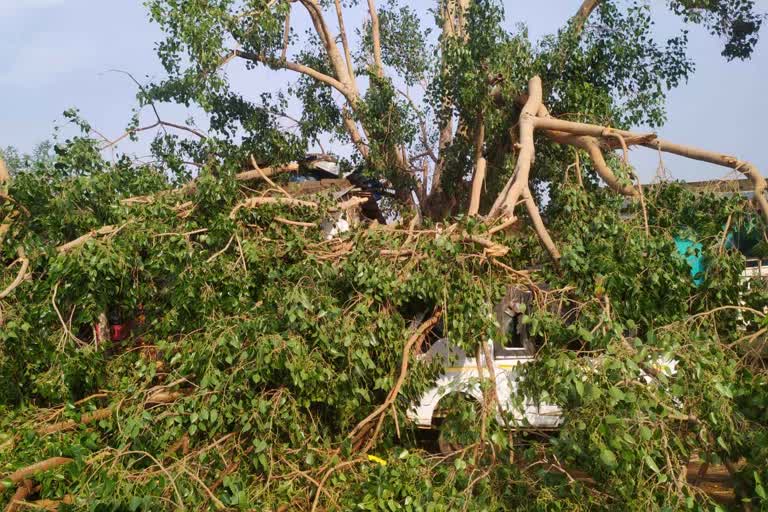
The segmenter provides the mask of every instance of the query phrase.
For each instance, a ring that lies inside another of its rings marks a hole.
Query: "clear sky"
[[[85,118],[96,128],[109,137],[119,136],[129,119],[135,103],[135,85],[125,76],[108,70],[118,69],[129,71],[141,80],[162,77],[162,69],[154,53],[154,43],[162,37],[159,28],[149,23],[142,0],[0,0],[0,147],[12,145],[25,152],[51,135],[54,122],[61,119],[61,112],[70,107],[78,107]],[[768,116],[768,52],[765,32],[752,59],[745,62],[727,62],[720,56],[721,42],[700,29],[691,27],[690,48],[697,69],[690,81],[669,95],[667,125],[658,131],[663,138],[732,154],[751,161],[768,174],[768,146],[763,125]],[[505,0],[508,23],[526,22],[533,38],[556,31],[575,11],[582,0],[540,0],[524,2]],[[718,178],[727,174],[727,170],[670,156],[663,159],[672,177],[689,180]],[[630,156],[645,182],[654,176],[658,158],[654,152],[638,148]],[[236,84],[255,90],[276,82],[260,76],[254,82],[254,73],[237,66],[228,70]],[[679,26],[676,18],[659,8],[658,31],[669,34]],[[161,106],[161,115],[168,120],[183,121],[188,114],[178,107]],[[762,9],[768,10],[768,0],[758,0]],[[120,148],[141,152],[143,146]]]

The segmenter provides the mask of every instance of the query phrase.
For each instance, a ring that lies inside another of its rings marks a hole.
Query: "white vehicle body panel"
[[[409,417],[420,427],[429,428],[433,425],[433,416],[440,400],[447,395],[454,393],[465,393],[481,403],[483,399],[479,380],[489,378],[487,363],[483,354],[479,362],[456,347],[451,346],[448,339],[444,338],[434,343],[428,352],[421,357],[426,360],[440,359],[446,370],[439,378],[434,387],[430,388],[408,412]],[[496,380],[496,392],[499,399],[500,408],[506,418],[496,417],[500,423],[508,422],[510,427],[519,428],[556,428],[562,420],[559,408],[552,405],[527,403],[519,404],[515,403],[518,396],[519,376],[519,365],[532,361],[533,357],[524,350],[520,350],[519,355],[496,358],[492,361]],[[488,342],[490,353],[493,354],[493,342]]]

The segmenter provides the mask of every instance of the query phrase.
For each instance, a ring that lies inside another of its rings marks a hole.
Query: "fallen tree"
[[[714,308],[741,290],[738,255],[719,246],[725,216],[735,225],[754,218],[749,204],[736,197],[699,196],[673,185],[646,187],[644,210],[609,189],[589,193],[572,183],[560,189],[569,216],[547,223],[562,252],[557,261],[544,257],[537,223],[529,219],[533,237],[515,212],[451,225],[362,225],[328,240],[320,224],[361,201],[286,196],[286,185],[265,183],[213,205],[207,201],[241,182],[230,176],[191,193],[192,215],[179,215],[173,196],[155,193],[153,202],[127,204],[118,196],[110,200],[119,213],[115,225],[63,241],[30,226],[15,230],[10,247],[27,247],[30,275],[3,300],[3,374],[17,376],[5,384],[4,399],[35,403],[32,409],[8,408],[2,426],[7,488],[31,478],[37,482],[36,493],[18,491],[16,499],[62,500],[186,505],[210,503],[221,509],[245,502],[268,508],[325,506],[347,508],[365,498],[371,478],[399,489],[392,499],[430,500],[450,507],[479,502],[471,489],[481,487],[489,504],[512,491],[521,501],[528,492],[555,491],[561,500],[605,505],[631,491],[635,503],[707,498],[684,473],[691,456],[756,463],[764,427],[738,397],[761,388],[765,375],[744,347],[735,311]],[[539,363],[526,368],[526,393],[556,401],[564,409],[566,422],[558,436],[539,445],[539,456],[509,442],[502,423],[485,422],[464,433],[477,453],[496,452],[495,462],[481,464],[466,450],[466,467],[423,452],[405,415],[410,404],[441,370],[414,360],[413,347],[430,341],[440,313],[413,327],[411,319],[432,308],[444,309],[441,330],[469,352],[494,328],[486,311],[511,282],[535,291],[536,307],[528,314],[540,343]],[[695,287],[686,263],[675,254],[671,218],[690,215],[692,206],[717,220],[698,235],[715,237],[705,284]],[[634,384],[649,358],[669,353],[680,361],[673,385],[638,387]],[[103,313],[119,312],[133,325],[129,341],[98,344],[87,335]],[[630,484],[612,494],[572,480],[571,471],[586,471],[590,478],[613,486],[638,469],[659,481],[649,488]],[[90,176],[66,184],[61,201],[94,184]],[[21,195],[41,178],[23,174],[8,189]],[[551,303],[578,311],[576,322],[552,315]],[[591,373],[585,373],[579,350],[601,355]],[[29,204],[31,216],[61,215],[60,209],[40,210]],[[421,478],[447,479],[425,493]],[[51,252],[34,240],[56,240],[59,249]],[[754,289],[745,297],[752,304],[763,296]],[[360,456],[374,453],[387,467]],[[101,389],[93,398],[59,407]],[[593,250],[601,262],[588,260]]]
[[[430,54],[429,41],[411,39],[419,21],[413,12],[368,5],[370,20],[361,32],[366,59],[352,58],[342,2],[333,2],[341,38],[334,37],[318,1],[268,2],[253,8],[157,1],[150,2],[152,16],[168,34],[169,82],[141,88],[140,99],[155,110],[156,122],[109,141],[109,145],[157,128],[156,165],[102,157],[103,142],[77,117],[83,133],[57,146],[55,158],[0,174],[0,292],[0,485],[9,506],[142,509],[397,510],[709,509],[716,505],[701,483],[710,465],[728,468],[733,506],[764,507],[768,437],[768,375],[764,367],[766,286],[742,280],[744,261],[735,244],[765,237],[765,181],[754,167],[735,158],[676,145],[626,128],[634,121],[660,120],[648,75],[620,75],[654,58],[654,73],[673,82],[682,76],[680,55],[640,41],[628,61],[613,62],[602,50],[619,46],[634,29],[644,30],[644,9],[617,11],[615,2],[584,2],[571,23],[543,49],[534,52],[523,35],[504,33],[496,3],[440,2],[438,12],[443,35],[430,63],[414,58]],[[440,336],[482,361],[488,339],[502,337],[491,311],[512,285],[532,296],[524,318],[537,358],[519,368],[519,398],[559,406],[564,421],[556,432],[515,431],[499,409],[494,377],[481,377],[482,403],[456,404],[441,427],[458,433],[456,454],[433,454],[406,413],[446,368],[418,357]],[[299,120],[304,143],[320,135],[310,121],[349,142],[358,155],[339,165],[348,172],[327,181],[308,175],[297,140],[278,126],[276,105],[251,105],[221,83],[220,67],[241,58],[309,76],[297,86],[308,118]],[[754,197],[696,192],[674,182],[640,186],[629,162],[629,148],[639,145],[729,167],[749,177]],[[159,102],[192,97],[212,110],[210,133],[160,120]],[[727,1],[719,11],[670,1],[672,8],[721,29],[742,11]],[[308,14],[317,39],[308,54],[288,50],[297,9]],[[433,79],[424,110],[388,76],[399,70],[410,84]],[[751,44],[731,34],[729,52],[747,51]],[[372,203],[385,212],[375,220],[360,211]],[[675,373],[659,371],[654,362],[674,359]],[[688,261],[699,252],[705,264],[694,275]],[[190,143],[161,130],[169,127],[194,136]],[[226,49],[218,29],[232,36],[239,47]]]

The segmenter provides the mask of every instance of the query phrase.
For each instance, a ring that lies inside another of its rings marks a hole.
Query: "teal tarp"
[[[685,258],[691,270],[691,274],[694,279],[694,283],[698,286],[702,281],[702,273],[705,271],[703,253],[703,246],[699,243],[687,238],[675,237],[675,243],[679,254]]]

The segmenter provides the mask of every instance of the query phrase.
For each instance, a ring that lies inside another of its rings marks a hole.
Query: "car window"
[[[504,331],[501,345],[505,349],[525,349],[524,331],[521,324],[522,316],[521,314],[505,311],[506,327]]]

